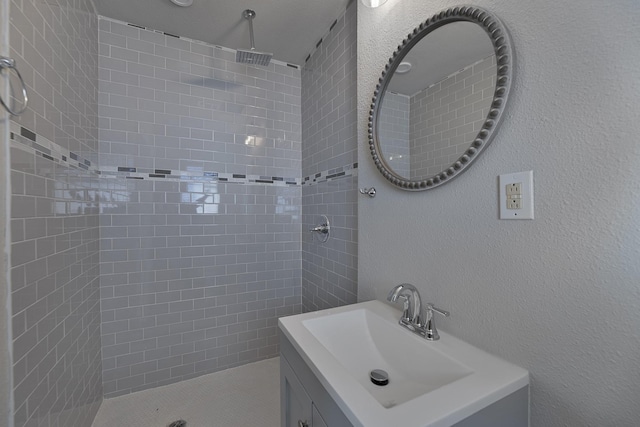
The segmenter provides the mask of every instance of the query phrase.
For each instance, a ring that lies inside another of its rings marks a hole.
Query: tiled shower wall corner
[[[356,106],[356,2],[351,2],[344,15],[338,19],[305,64],[302,73],[302,97],[303,137],[302,155],[303,197],[302,203],[303,217],[302,257],[302,292],[303,310],[310,311],[353,303],[357,301],[357,169]],[[321,213],[328,216],[331,226],[331,234],[327,243],[320,243],[307,230],[319,224]]]
[[[11,56],[16,60],[29,92],[29,109],[21,116],[12,118],[11,163],[12,195],[11,229],[12,237],[12,305],[15,417],[15,426],[89,426],[102,400],[102,367],[100,355],[99,246],[97,176],[90,166],[97,164],[97,107],[98,86],[97,17],[90,0],[62,0],[54,2],[24,0],[10,2],[10,30]]]
[[[435,175],[453,164],[481,129],[490,108],[495,88],[496,64],[495,55],[492,55],[452,75],[411,97],[410,104],[410,127],[411,179]]]
[[[174,382],[269,357],[278,355],[277,317],[301,312],[301,167],[300,70],[275,61],[266,68],[236,64],[234,53],[220,48],[101,18],[100,25],[100,145],[102,177],[101,206],[101,282],[104,389],[107,397]]]

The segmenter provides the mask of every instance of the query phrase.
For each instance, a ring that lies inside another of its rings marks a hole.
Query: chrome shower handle
[[[328,234],[329,232],[329,226],[326,224],[322,224],[310,229],[311,232],[316,232],[324,234]]]
[[[319,215],[322,222],[318,225],[310,229],[311,234],[316,233],[319,235],[319,242],[324,243],[329,239],[330,233],[330,224],[327,215]]]

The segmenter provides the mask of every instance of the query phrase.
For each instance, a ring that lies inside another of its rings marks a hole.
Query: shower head
[[[269,53],[264,53],[253,50],[246,50],[238,49],[236,53],[236,62],[255,65],[268,66],[273,55]]]
[[[259,52],[255,50],[252,20],[256,15],[255,11],[248,9],[243,12],[243,17],[249,21],[251,49],[247,50],[238,49],[236,55],[236,62],[257,65],[268,66],[273,55],[270,53]]]

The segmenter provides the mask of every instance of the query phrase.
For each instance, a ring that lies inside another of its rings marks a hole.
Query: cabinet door
[[[281,412],[282,418],[281,423],[282,427],[312,427],[312,401],[299,381],[293,371],[284,357],[281,357]]]
[[[317,409],[315,405],[312,405],[312,422],[313,422],[312,426],[315,427],[327,427],[327,425],[321,416]]]

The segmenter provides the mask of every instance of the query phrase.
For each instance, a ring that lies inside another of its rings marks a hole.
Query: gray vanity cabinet
[[[316,427],[328,427],[321,416],[320,415],[314,404],[313,407],[313,426]]]
[[[283,356],[281,359],[281,384],[282,414],[282,427],[327,427],[317,408],[298,379],[291,367]]]
[[[280,362],[281,415],[281,427],[353,427],[346,417],[285,336],[280,334],[281,355]]]
[[[312,415],[312,407],[313,403],[294,373],[292,369],[285,359],[281,357],[281,385],[282,427],[305,427],[314,425]]]

